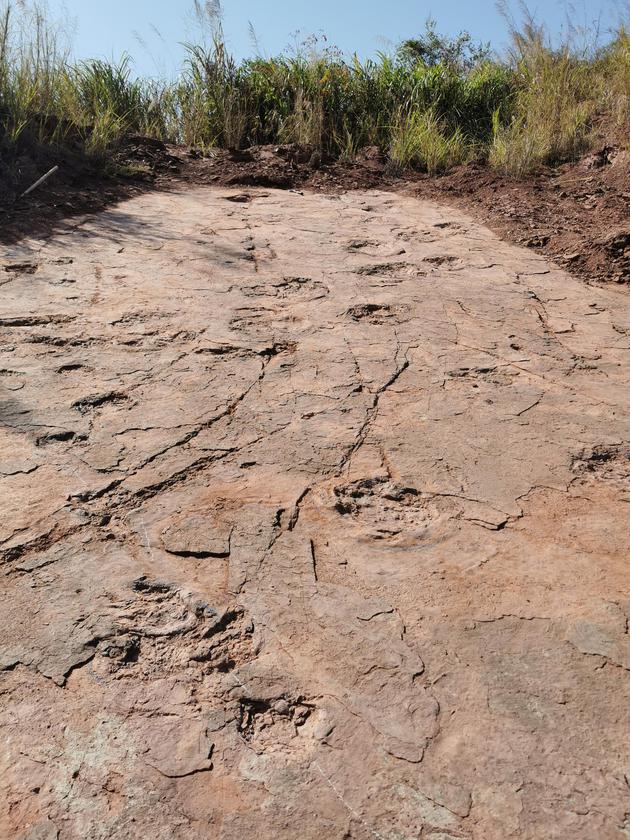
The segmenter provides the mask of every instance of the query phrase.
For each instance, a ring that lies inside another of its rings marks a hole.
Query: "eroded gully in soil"
[[[45,240],[25,240],[3,254],[0,348],[3,599],[0,655],[2,836],[26,838],[266,838],[411,840],[415,838],[625,838],[630,830],[627,527],[630,494],[630,298],[618,289],[588,287],[534,254],[507,244],[457,211],[399,195],[357,192],[340,196],[205,188],[137,197],[106,213],[64,226]]]

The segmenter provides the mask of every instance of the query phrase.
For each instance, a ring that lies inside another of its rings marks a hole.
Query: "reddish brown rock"
[[[620,287],[591,288],[530,251],[507,244],[457,211],[383,192],[325,195],[204,188],[143,196],[7,250],[0,329],[2,566],[0,836],[46,840],[174,838],[356,840],[555,838],[620,840],[627,835],[630,705],[627,560],[630,420],[630,300]]]

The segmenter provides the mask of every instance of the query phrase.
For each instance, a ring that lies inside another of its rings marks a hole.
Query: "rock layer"
[[[4,254],[0,321],[2,628],[0,648],[2,837],[39,838],[267,838],[411,840],[415,838],[625,838],[630,830],[627,527],[630,492],[630,300],[621,291],[587,287],[541,258],[505,243],[455,210],[379,192],[331,196],[256,190],[241,192],[204,189],[141,196],[43,240],[26,240]]]

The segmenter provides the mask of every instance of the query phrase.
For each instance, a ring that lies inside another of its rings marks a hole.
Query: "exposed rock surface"
[[[201,189],[137,198],[44,240],[24,241],[4,253],[0,320],[2,590],[0,672],[0,836],[37,840],[163,839],[412,840],[423,838],[622,840],[630,834],[630,660],[627,538],[630,495],[630,299],[619,289],[590,288],[528,251],[507,244],[457,211],[382,192],[330,195]]]

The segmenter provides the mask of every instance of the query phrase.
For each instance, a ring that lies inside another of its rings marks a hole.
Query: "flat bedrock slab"
[[[40,240],[25,240],[6,253],[0,331],[0,545],[4,582],[0,618],[0,802],[0,836],[34,840],[197,840],[295,840],[415,840],[419,838],[623,840],[629,834],[630,716],[627,559],[630,492],[630,298],[622,290],[589,287],[529,251],[510,246],[459,212],[391,193],[320,194],[201,189],[141,196]]]

